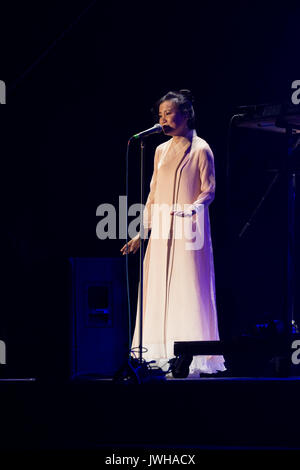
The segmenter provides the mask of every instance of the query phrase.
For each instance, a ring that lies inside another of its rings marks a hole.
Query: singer
[[[142,355],[146,361],[155,360],[158,366],[166,370],[170,359],[174,357],[173,350],[175,341],[219,340],[216,305],[213,251],[210,231],[209,206],[215,196],[215,177],[213,153],[206,141],[197,136],[195,129],[195,115],[191,93],[187,90],[170,91],[157,102],[154,109],[158,112],[158,118],[164,134],[172,138],[155,148],[154,168],[144,214],[144,227],[151,232],[144,260],[143,313],[143,346],[148,350]],[[188,250],[185,237],[175,236],[177,223],[181,218],[187,218],[192,230],[196,225],[202,211],[204,243],[198,248]],[[226,370],[223,356],[194,356],[190,369],[190,376],[197,376],[201,373],[213,373]],[[164,222],[168,229],[168,237],[153,237],[158,219],[155,215],[155,210],[162,205],[175,208],[164,215]],[[140,247],[140,238],[139,234],[121,248],[122,254],[135,253]],[[139,301],[138,299],[137,318],[132,347],[139,348]],[[176,205],[180,208],[185,207],[185,210],[176,210]]]

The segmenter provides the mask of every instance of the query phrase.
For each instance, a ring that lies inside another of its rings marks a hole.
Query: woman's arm
[[[215,189],[216,185],[215,180],[215,176],[214,159],[213,152],[207,144],[200,152],[199,159],[199,168],[201,187],[201,191],[198,196],[196,200],[192,203],[195,208],[201,204],[209,205],[214,199],[215,195]]]
[[[190,217],[194,215],[200,207],[204,205],[208,205],[214,200],[215,192],[215,178],[214,159],[213,154],[208,144],[205,148],[201,149],[199,155],[199,170],[201,186],[201,191],[194,202],[184,211],[171,211],[171,215],[175,215],[181,217]]]

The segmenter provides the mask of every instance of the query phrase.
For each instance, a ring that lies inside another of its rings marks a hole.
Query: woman
[[[143,346],[148,350],[142,355],[146,361],[155,360],[159,367],[166,368],[170,359],[174,357],[173,349],[175,341],[219,340],[215,295],[214,269],[208,205],[214,200],[215,187],[214,164],[213,154],[208,144],[195,133],[195,117],[189,90],[182,90],[178,92],[169,92],[158,101],[159,121],[165,135],[173,138],[155,148],[154,170],[144,213],[144,225],[151,233],[144,259],[143,320]],[[223,356],[194,356],[190,369],[190,375],[199,375],[199,373],[212,373],[225,370]],[[138,235],[120,249],[123,254],[136,252],[141,244]],[[132,347],[139,347],[139,307]]]

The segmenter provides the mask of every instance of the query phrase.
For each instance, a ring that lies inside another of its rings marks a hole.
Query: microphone
[[[163,129],[161,125],[157,123],[153,127],[141,132],[134,135],[133,136],[132,138],[139,139],[137,138],[145,137],[152,134],[157,133],[163,132],[162,131]]]

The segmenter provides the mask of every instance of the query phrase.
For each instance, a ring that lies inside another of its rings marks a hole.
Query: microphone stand
[[[141,139],[140,150],[141,155],[140,172],[140,187],[141,209],[140,236],[140,244],[139,267],[139,276],[140,280],[139,291],[139,300],[140,298],[139,309],[140,320],[139,329],[139,363],[141,364],[143,361],[143,345],[142,347],[143,341],[143,270],[144,248],[144,225],[143,214],[144,192],[144,162],[145,144],[143,139]]]
[[[144,164],[145,144],[143,139],[141,136],[140,151],[140,156],[141,160],[140,167],[140,197],[141,201],[140,234],[140,244],[139,267],[139,275],[140,279],[139,290],[139,312],[137,312],[140,321],[139,326],[139,356],[137,360],[133,360],[130,357],[125,366],[120,369],[114,376],[114,381],[121,382],[128,379],[132,379],[139,384],[148,382],[165,380],[165,375],[161,369],[159,368],[151,370],[143,360],[143,282],[144,274],[143,270],[144,252],[144,239],[145,235],[143,214],[144,194]]]

